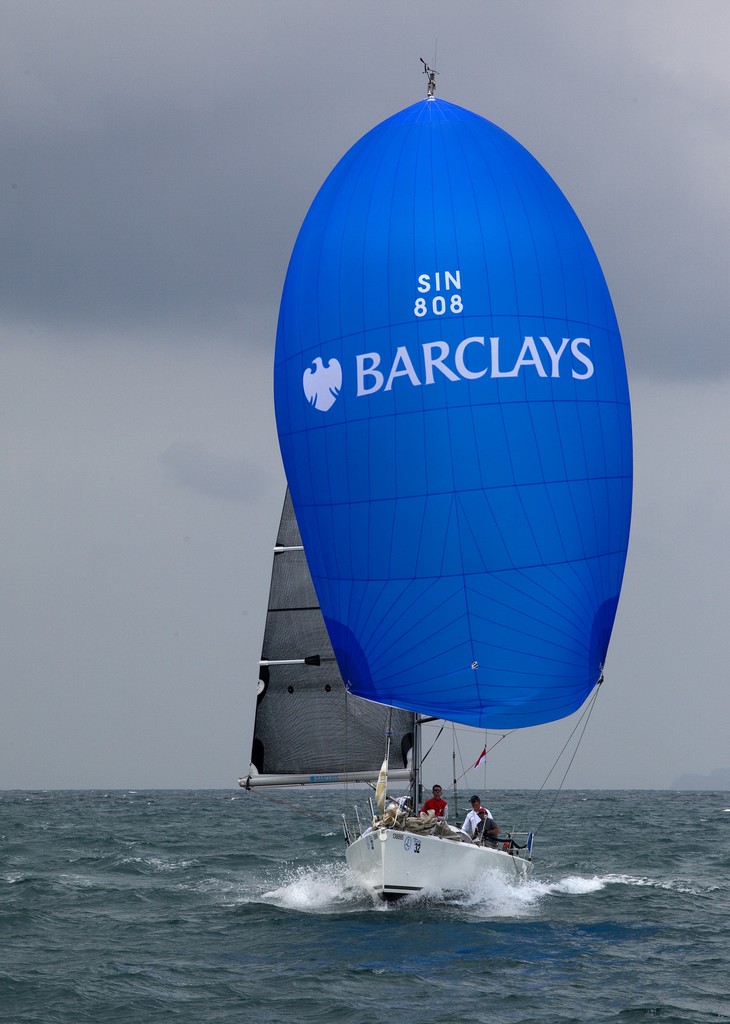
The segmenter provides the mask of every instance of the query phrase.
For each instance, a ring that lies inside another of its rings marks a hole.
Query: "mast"
[[[412,778],[412,802],[413,814],[416,814],[420,805],[421,771],[421,729],[420,720],[417,715],[414,720],[413,741],[413,750],[412,763],[413,767]]]
[[[423,73],[427,75],[427,99],[434,100],[436,86],[435,77],[438,73],[438,72],[430,67],[422,57],[420,59],[424,66],[424,71]]]
[[[458,804],[457,775],[456,772],[456,754],[455,731],[455,724],[452,722],[452,770],[454,799],[454,810],[457,820],[459,819]]]

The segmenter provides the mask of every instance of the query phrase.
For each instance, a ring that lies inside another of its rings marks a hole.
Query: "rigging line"
[[[582,722],[583,726],[574,749],[559,785],[551,802],[540,823],[533,831],[536,836],[551,812],[561,792],[567,776],[580,746],[600,690],[601,679],[597,686],[590,703],[579,719],[547,775],[545,780],[535,796],[526,816],[528,820],[533,806],[539,797],[556,766]]]
[[[334,820],[320,813],[290,802],[281,798],[276,797],[271,794],[262,792],[259,788],[254,787],[249,791],[260,797],[282,805],[287,807],[294,811],[307,815],[318,818],[335,827],[341,828],[341,821]]]
[[[455,725],[452,722],[452,766],[453,782],[454,804],[454,811],[458,820],[459,819],[458,802],[458,795],[456,771],[456,751],[457,745]]]
[[[350,714],[350,692],[345,687],[344,716],[344,762],[346,769],[349,768],[349,736]],[[349,783],[346,775],[344,787],[344,795],[346,803],[349,802]]]
[[[439,731],[429,749],[421,758],[421,765],[423,764],[435,745],[444,729],[446,723],[443,723]]]

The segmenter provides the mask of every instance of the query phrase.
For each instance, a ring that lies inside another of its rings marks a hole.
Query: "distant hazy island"
[[[704,775],[688,773],[680,776],[674,781],[672,788],[680,790],[707,790],[730,791],[730,768],[721,768]]]

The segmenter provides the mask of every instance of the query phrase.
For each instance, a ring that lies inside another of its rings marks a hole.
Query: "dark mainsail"
[[[382,762],[389,721],[392,735],[390,765],[395,769],[404,769],[412,743],[413,715],[407,711],[393,710],[350,695],[345,690],[312,583],[289,493],[287,492],[274,551],[272,574],[261,661],[251,761],[252,765],[251,784],[264,781],[257,776],[299,775],[308,777],[363,773],[375,778]],[[296,781],[327,781],[307,778]]]

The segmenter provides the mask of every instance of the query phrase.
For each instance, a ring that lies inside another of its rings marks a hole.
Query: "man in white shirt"
[[[481,801],[479,795],[473,795],[470,801],[472,809],[467,814],[460,830],[472,839],[476,828],[480,821],[479,811],[481,806]],[[491,813],[487,810],[487,817],[491,817]]]

